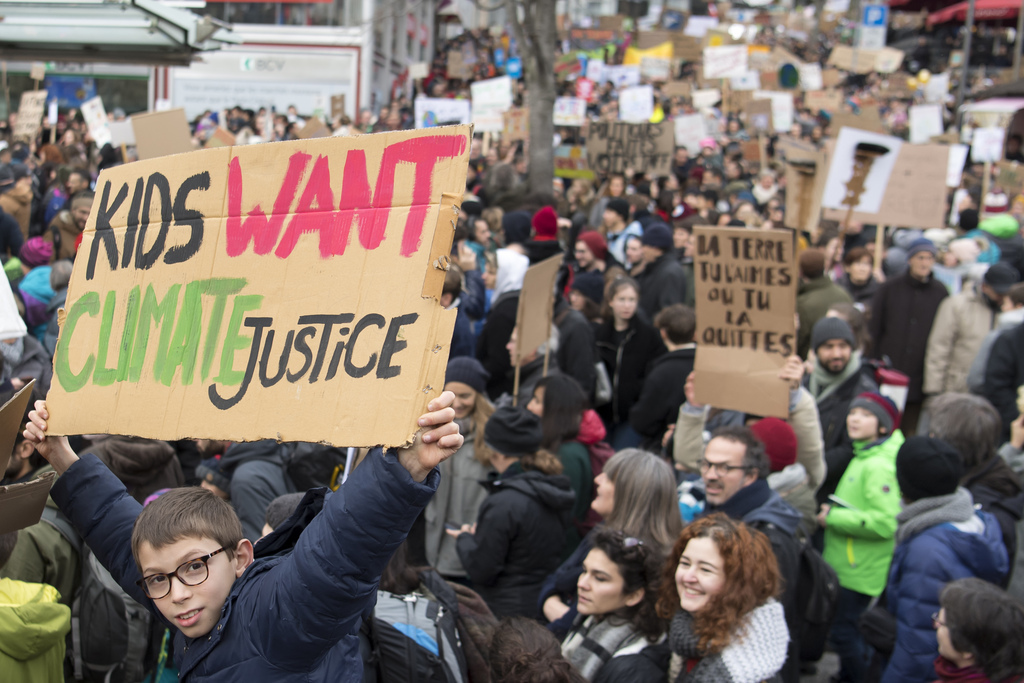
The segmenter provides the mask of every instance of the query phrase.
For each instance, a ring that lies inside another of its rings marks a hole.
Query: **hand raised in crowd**
[[[1019,450],[1024,450],[1024,413],[1010,423],[1011,430],[1010,443]]]
[[[688,404],[695,408],[702,408],[703,404],[698,403],[695,398],[695,373],[691,372],[688,376],[684,388],[684,393]]]
[[[77,461],[78,457],[71,448],[66,436],[51,436],[47,434],[49,414],[44,400],[35,401],[35,409],[28,414],[29,421],[23,433],[25,439],[34,445],[36,451],[53,466],[58,475],[62,474]]]
[[[458,244],[458,267],[464,272],[475,270],[478,268],[477,257],[473,250],[466,245],[465,240],[461,240]]]
[[[819,512],[816,517],[818,524],[823,528],[827,527],[827,517],[830,511],[831,506],[827,504],[822,504],[820,508]]]
[[[452,407],[456,396],[450,391],[446,391],[427,405],[428,412],[420,416],[417,423],[421,428],[416,434],[411,445],[398,451],[400,462],[407,469],[414,480],[422,482],[433,468],[455,453],[463,444],[464,439],[460,433],[458,425],[454,422],[455,413]]]
[[[445,530],[448,535],[456,538],[465,533],[475,534],[476,530],[476,523],[472,524],[463,524],[459,529],[451,528]]]
[[[802,380],[805,370],[804,361],[797,355],[795,354],[788,357],[785,364],[779,373],[778,377],[784,381],[788,382],[790,390],[794,390],[798,389]]]

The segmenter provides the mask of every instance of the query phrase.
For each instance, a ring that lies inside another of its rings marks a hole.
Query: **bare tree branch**
[[[507,5],[509,0],[501,0],[496,4],[492,6],[483,4],[480,0],[472,0],[474,5],[479,9],[483,11],[490,12],[496,11],[503,8]]]

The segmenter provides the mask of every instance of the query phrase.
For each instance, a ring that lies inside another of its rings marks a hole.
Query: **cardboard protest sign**
[[[45,78],[46,70],[46,64],[43,62],[32,62],[30,69],[30,79],[37,81],[41,81]]]
[[[862,190],[856,194],[857,202],[854,206],[855,211],[873,214],[879,212],[884,194],[903,142],[898,138],[850,128],[843,128],[837,137],[831,159],[822,205],[827,208],[846,209],[847,205],[843,203],[852,191],[850,184],[855,175],[855,168],[861,156],[861,150],[867,149],[870,153],[870,170],[864,181]]]
[[[796,230],[805,231],[815,237],[818,232],[821,214],[821,200],[827,175],[827,155],[822,151],[810,150],[805,153],[799,152],[793,155],[792,150],[787,158],[785,173],[787,191],[784,218],[785,226]]]
[[[875,61],[877,57],[877,51],[871,50],[857,49],[844,45],[835,45],[830,54],[827,64],[842,70],[861,74],[865,74],[875,70]]]
[[[974,129],[971,140],[971,160],[976,163],[995,162],[1002,159],[1005,133],[1005,129],[1000,127],[985,127]]]
[[[693,15],[688,17],[683,31],[685,36],[699,38],[703,38],[709,29],[717,26],[719,21],[717,17],[706,16],[702,15]]]
[[[447,54],[447,65],[446,69],[447,77],[451,79],[470,79],[473,75],[472,65],[466,63],[461,50],[450,50]]]
[[[736,91],[757,90],[761,88],[761,82],[760,73],[756,71],[748,71],[740,77],[734,77],[730,79],[730,85],[731,89]]]
[[[744,110],[746,122],[749,129],[756,134],[763,134],[770,133],[772,129],[772,104],[770,100],[752,100],[746,104]]]
[[[673,53],[675,58],[687,62],[695,62],[702,59],[703,51],[703,45],[700,38],[691,36],[677,34],[673,41]]]
[[[836,135],[844,127],[854,128],[882,134],[887,134],[881,119],[878,107],[871,104],[871,106],[862,106],[857,114],[847,111],[841,111],[834,113],[829,124],[829,129],[832,135]]]
[[[635,65],[606,65],[604,71],[605,80],[613,84],[617,89],[639,85],[641,78],[639,66]]]
[[[1001,161],[997,163],[998,170],[997,183],[1004,191],[1011,195],[1017,194],[1021,192],[1024,181],[1024,166],[1016,162],[1011,162]]]
[[[718,104],[722,99],[722,95],[721,90],[714,88],[702,89],[693,91],[691,95],[691,101],[694,108],[698,110],[702,110],[711,108]]]
[[[748,70],[748,53],[746,45],[728,45],[730,46],[705,47],[703,51],[703,78],[708,79],[730,78],[744,75]]]
[[[911,145],[903,144],[900,148],[891,173],[885,186],[883,196],[877,212],[873,213],[854,211],[852,219],[860,222],[903,227],[932,228],[944,228],[946,219],[945,211],[947,187],[946,182],[951,148],[945,145],[933,144]],[[843,207],[839,209],[826,209],[823,213],[824,218],[834,220],[844,220],[847,210]]]
[[[44,90],[38,91],[27,91],[22,93],[13,135],[14,139],[34,140],[41,128],[41,122],[45,111],[48,92]]]
[[[690,83],[683,81],[671,81],[662,85],[660,89],[664,97],[686,97],[690,96],[692,89]]]
[[[804,95],[804,103],[805,107],[813,112],[824,111],[831,113],[836,113],[842,108],[842,92],[835,90],[817,90],[815,91],[807,91]]]
[[[7,534],[33,525],[39,522],[52,485],[56,477],[56,473],[51,471],[29,482],[0,486],[0,534]],[[24,415],[31,397],[34,379],[19,391],[0,408],[0,471],[6,471]]]
[[[956,143],[949,146],[949,162],[947,167],[946,186],[949,188],[955,188],[960,185],[962,178],[962,174],[967,158],[969,147],[963,144]]]
[[[640,67],[642,76],[655,81],[666,81],[670,78],[671,68],[671,60],[666,58],[645,56],[641,58]]]
[[[513,103],[511,78],[507,76],[503,76],[471,83],[472,102],[471,100],[472,118],[476,130],[482,132],[501,132],[504,127],[504,119],[503,114],[511,108]]]
[[[630,168],[637,172],[645,172],[653,176],[664,176],[671,172],[671,165],[675,147],[673,121],[665,121],[658,123],[635,123],[598,121],[590,123],[587,144],[590,168],[600,174],[621,173]]]
[[[97,96],[83,102],[80,109],[89,131],[90,135],[99,147],[110,142],[111,138],[108,126],[108,118],[101,98]]]
[[[123,145],[132,146],[136,145],[133,126],[130,120],[123,120],[121,121],[113,121],[109,122],[108,127],[110,134],[110,144],[117,146]]]
[[[435,98],[417,97],[414,101],[414,109],[415,125],[417,129],[439,126],[466,124],[471,123],[471,109],[469,100],[455,100],[444,98]]]
[[[824,89],[823,74],[820,64],[814,63],[805,63],[798,67],[799,72],[800,88],[806,91],[813,91]]]
[[[647,121],[652,117],[654,112],[653,89],[652,85],[642,85],[622,89],[619,93],[619,120],[636,123]]]
[[[332,120],[339,118],[345,114],[345,94],[340,94],[332,95],[330,99],[331,115]]]
[[[462,126],[204,150],[175,158],[144,161],[103,170],[68,292],[48,399],[52,434],[124,433],[158,439],[207,438],[240,441],[270,438],[353,446],[398,445],[410,442],[427,401],[441,392],[455,316],[439,304],[467,169],[472,128]]]
[[[940,135],[944,132],[942,112],[942,107],[938,104],[913,105],[909,109],[909,142],[913,144],[921,144],[929,142],[932,137]]]
[[[137,155],[140,160],[145,160],[192,151],[194,148],[192,144],[190,128],[183,108],[131,116],[131,121],[136,142]]]
[[[924,98],[926,102],[933,103],[944,103],[949,94],[950,78],[950,72],[934,74],[923,87]]]
[[[702,114],[690,114],[675,117],[674,121],[676,146],[686,147],[690,154],[696,156],[701,152],[700,141],[709,136],[706,120]]]
[[[743,160],[750,162],[761,162],[761,146],[758,140],[748,140],[739,142]]]
[[[662,45],[665,43],[671,43],[677,32],[668,30],[646,30],[644,31],[638,31],[636,37],[636,47],[640,50],[648,50]]]
[[[555,149],[554,160],[554,175],[558,177],[574,179],[578,178],[592,180],[595,176],[594,172],[589,168],[586,150],[581,146],[575,146],[561,145]]]
[[[901,65],[905,57],[905,53],[901,50],[894,48],[884,47],[879,50],[875,60],[874,69],[880,73],[887,74],[895,72]]]
[[[725,94],[722,104],[724,111],[728,113],[736,113],[744,111],[745,107],[753,100],[755,91],[736,91],[728,90]],[[764,84],[762,79],[762,89]]]
[[[504,113],[504,128],[502,134],[503,138],[510,141],[529,140],[529,108],[511,109]]]
[[[772,123],[773,127],[776,132],[785,132],[789,131],[793,124],[795,112],[793,97],[792,92],[782,92],[774,91],[758,90],[753,93],[754,100],[763,99],[771,100]]]
[[[556,98],[553,116],[553,122],[555,126],[563,126],[578,127],[583,126],[586,120],[587,103],[585,99],[564,97],[566,98]]]
[[[425,62],[416,62],[414,63],[410,63],[408,67],[408,77],[415,80],[419,80],[428,77],[430,65]]]
[[[783,230],[755,230],[697,226],[694,231],[696,249],[694,266],[698,328],[695,339],[698,344],[694,370],[696,398],[702,404],[765,416],[789,417],[789,387],[777,375],[796,348],[795,313],[798,272],[795,266],[793,233]]]
[[[237,143],[234,135],[224,128],[216,127],[211,133],[204,146],[207,148],[226,147],[232,146]]]
[[[556,279],[563,260],[563,254],[558,254],[528,268],[524,277],[518,304],[516,324],[517,330],[516,357],[511,359],[513,367],[518,366],[550,338],[553,321],[553,304]]]
[[[308,139],[328,137],[331,135],[331,131],[323,122],[319,117],[313,116],[306,120],[305,125],[296,134],[299,139]]]
[[[844,80],[844,76],[839,70],[832,68],[822,69],[822,79],[823,87],[828,88],[834,88],[840,85]]]

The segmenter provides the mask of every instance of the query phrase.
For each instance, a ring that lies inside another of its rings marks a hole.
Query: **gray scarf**
[[[13,371],[20,363],[24,354],[24,337],[19,337],[12,344],[5,341],[0,341],[0,356],[2,356],[4,363],[4,379],[11,378]]]
[[[901,543],[918,533],[934,526],[949,522],[961,523],[970,520],[975,512],[973,498],[967,489],[960,487],[954,493],[946,495],[921,499],[906,506],[897,516],[898,526],[895,537],[897,543]]]
[[[643,638],[630,623],[613,617],[606,618],[599,621],[589,616],[567,636],[562,647],[563,656],[589,681],[594,679],[602,667],[613,657],[615,652]]]
[[[854,351],[851,355],[850,359],[843,371],[837,375],[827,371],[815,357],[814,367],[810,377],[808,387],[815,400],[819,404],[832,393],[848,379],[861,370],[861,351]]]

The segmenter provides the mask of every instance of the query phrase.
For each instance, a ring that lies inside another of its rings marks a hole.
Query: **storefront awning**
[[[241,43],[228,26],[209,17],[200,17],[186,10],[168,6],[156,0],[44,0],[33,2],[21,0],[0,0],[0,59],[19,61],[104,62],[156,65],[189,65],[197,52],[219,49],[224,43]]]
[[[1016,17],[1021,5],[1020,0],[976,0],[974,18],[976,22],[991,20],[1002,20]],[[929,26],[953,21],[958,22],[965,22],[968,8],[968,2],[961,2],[931,13],[926,20]]]

